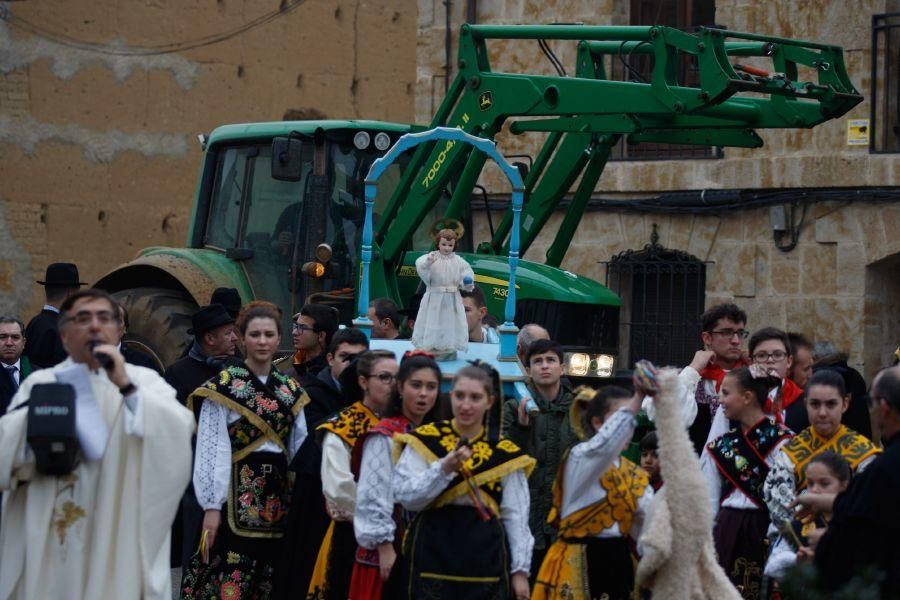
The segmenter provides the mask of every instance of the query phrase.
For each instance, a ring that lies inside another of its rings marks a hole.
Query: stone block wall
[[[808,206],[796,249],[786,253],[775,247],[767,207],[710,215],[641,214],[617,211],[595,211],[586,216],[561,267],[602,282],[606,281],[606,262],[622,251],[642,249],[649,241],[655,224],[661,246],[690,253],[707,264],[706,306],[734,301],[748,313],[750,330],[770,325],[804,333],[813,340],[828,340],[850,354],[850,363],[870,377],[881,367],[887,365],[900,340],[900,315],[895,308],[900,304],[900,240],[896,235],[900,205],[861,201],[815,203]],[[542,263],[563,216],[558,212],[523,258]],[[490,238],[485,219],[477,218],[474,224],[473,240],[479,241]],[[493,220],[499,223],[500,213]]]
[[[290,110],[336,119],[357,118],[412,121],[415,73],[416,9],[404,0],[308,0],[261,26],[215,44],[165,54],[127,55],[120,53],[232,31],[262,15],[280,9],[281,0],[138,0],[130,2],[73,0],[53,3],[25,1],[8,4],[10,18],[0,22],[0,219],[0,308],[29,316],[43,304],[42,289],[34,284],[50,261],[78,262],[83,280],[94,281],[148,245],[184,245],[202,155],[195,136],[227,123],[280,120]],[[76,48],[53,41],[60,36],[115,47],[104,51]],[[40,29],[36,35],[15,23],[18,16]]]

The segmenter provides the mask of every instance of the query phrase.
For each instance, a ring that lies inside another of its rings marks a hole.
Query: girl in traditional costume
[[[273,368],[272,360],[281,340],[281,320],[272,309],[256,308],[248,312],[239,329],[246,352],[243,362],[227,367],[191,395],[188,403],[202,402],[198,430],[193,482],[199,504],[205,511],[199,550],[182,582],[182,598],[198,599],[251,597],[264,599],[269,597],[291,494],[288,478],[288,464],[308,434],[302,406],[308,402],[308,397],[294,380]]]
[[[780,528],[781,533],[775,540],[765,568],[765,575],[776,582],[770,587],[777,590],[778,583],[789,569],[797,563],[797,552],[800,547],[809,545],[808,538],[809,534],[816,529],[826,527],[831,515],[830,513],[821,513],[816,517],[801,521],[793,517]],[[806,464],[804,481],[806,491],[815,494],[830,494],[835,495],[843,491],[848,487],[852,474],[851,466],[845,458],[830,449],[816,454]],[[774,593],[772,597],[781,597]]]
[[[377,423],[389,404],[394,393],[398,367],[394,354],[386,350],[371,350],[363,353],[342,374],[342,382],[348,382],[355,369],[356,383],[362,390],[362,400],[355,402],[318,427],[316,432],[321,435],[322,461],[321,465],[322,487],[327,512],[332,520],[320,548],[307,594],[310,599],[347,600],[357,546],[353,528],[353,519],[356,506],[357,486],[351,468],[351,452],[358,439]]]
[[[815,373],[808,383],[805,402],[810,425],[794,437],[775,454],[775,463],[765,480],[764,497],[776,525],[781,521],[791,521],[791,512],[789,506],[795,499],[798,491],[806,486],[806,468],[812,458],[825,451],[835,452],[848,462],[853,473],[860,472],[882,451],[869,440],[841,423],[843,413],[848,409],[850,397],[846,392],[844,381],[840,374],[832,370],[825,369]]]
[[[526,478],[536,462],[509,440],[499,438],[499,416],[494,414],[486,426],[485,418],[490,408],[502,406],[497,380],[480,367],[466,366],[454,378],[451,394],[452,419],[422,426],[409,433],[395,436],[400,456],[393,479],[394,499],[406,509],[417,512],[403,539],[403,597],[412,600],[424,598],[455,600],[508,599],[512,595],[518,600],[529,598],[528,574],[533,546],[533,537],[528,527],[529,492]]]
[[[769,523],[769,514],[763,499],[763,483],[774,462],[774,453],[790,439],[790,431],[763,412],[771,389],[780,385],[780,379],[775,372],[757,364],[728,372],[723,381],[720,400],[726,418],[737,422],[738,426],[707,444],[701,457],[701,465],[710,493],[713,513],[716,517],[713,533],[719,561],[726,574],[745,599],[761,599],[762,575],[766,553],[766,535]]]
[[[349,600],[377,600],[398,598],[400,578],[396,576],[399,570],[394,568],[406,524],[402,508],[394,502],[392,493],[393,459],[393,437],[397,434],[406,433],[422,424],[433,421],[442,373],[431,355],[410,354],[402,361],[397,374],[397,392],[384,418],[357,441],[353,451],[351,467],[357,479],[357,504],[353,521],[358,548],[350,588]]]
[[[416,260],[416,269],[419,276],[426,286],[426,291],[421,302],[413,330],[412,341],[415,347],[442,354],[468,350],[468,327],[460,289],[472,291],[474,284],[474,273],[468,263],[454,252],[457,240],[457,233],[451,229],[441,229],[436,236],[438,249],[421,256]]]
[[[581,387],[572,404],[571,422],[582,441],[570,449],[563,459],[553,486],[553,506],[547,519],[559,528],[559,536],[547,552],[536,579],[532,600],[608,598],[614,600],[630,599],[634,586],[634,572],[629,541],[637,542],[653,495],[648,474],[644,470],[620,454],[631,441],[635,426],[635,419],[646,393],[640,389],[633,394],[618,386],[608,386],[596,391]]]

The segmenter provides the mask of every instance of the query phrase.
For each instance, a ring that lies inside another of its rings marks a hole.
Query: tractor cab
[[[289,135],[236,139],[231,127],[218,128],[210,138],[207,152],[211,175],[206,194],[201,191],[193,228],[192,246],[216,250],[239,263],[253,289],[253,296],[270,301],[283,308],[285,331],[290,331],[291,318],[306,302],[323,302],[335,305],[349,321],[358,273],[359,238],[363,220],[363,180],[371,165],[408,127],[377,123],[348,122],[344,128],[331,123],[327,130],[305,121],[292,128],[279,127]],[[401,157],[385,176],[385,186],[394,187],[409,157]],[[283,336],[283,346],[290,346],[290,336]],[[375,206],[376,218],[381,213]]]

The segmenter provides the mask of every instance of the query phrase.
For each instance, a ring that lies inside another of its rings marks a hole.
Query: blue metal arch
[[[524,200],[524,185],[518,169],[512,166],[497,150],[495,142],[469,134],[457,128],[438,127],[427,131],[403,135],[386,154],[373,163],[365,181],[365,219],[363,228],[361,253],[362,269],[358,301],[358,318],[353,322],[369,334],[373,323],[366,317],[369,303],[369,268],[372,257],[373,225],[373,211],[377,190],[378,180],[385,171],[402,153],[423,143],[441,140],[467,143],[484,153],[496,163],[512,185],[512,203],[513,219],[509,249],[509,261],[510,271],[504,317],[505,321],[501,328],[501,359],[515,358],[515,289],[515,275],[519,257],[521,211]]]

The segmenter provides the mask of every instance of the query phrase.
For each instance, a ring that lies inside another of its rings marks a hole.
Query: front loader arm
[[[458,75],[430,126],[456,127],[491,140],[509,119],[512,134],[534,131],[551,132],[524,184],[529,198],[523,213],[523,254],[580,175],[582,180],[547,257],[548,264],[559,265],[614,144],[624,134],[631,143],[654,142],[754,148],[763,145],[756,128],[808,128],[846,113],[863,99],[847,77],[842,48],[831,45],[712,29],[689,33],[666,27],[464,25],[460,33]],[[419,147],[381,218],[376,235],[386,264],[395,264],[414,233],[452,181],[456,182],[446,216],[461,217],[485,162],[462,145],[449,142]],[[578,42],[576,77],[492,72],[486,42],[493,39],[569,40]],[[651,80],[642,82],[608,80],[603,65],[604,57],[627,54],[653,55]],[[699,83],[691,86],[679,81],[679,61],[686,54],[696,63]],[[489,246],[495,252],[504,252],[508,244],[510,217],[504,217]],[[760,58],[771,63],[772,71],[732,61]],[[815,71],[816,81],[799,81],[800,66]]]

